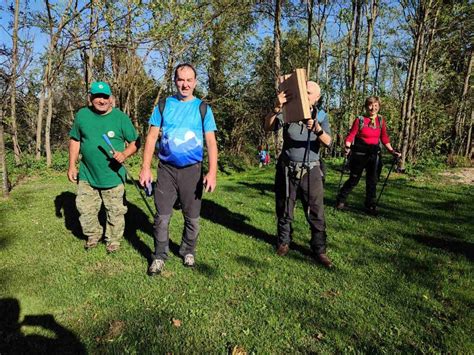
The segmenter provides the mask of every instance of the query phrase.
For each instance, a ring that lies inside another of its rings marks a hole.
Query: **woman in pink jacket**
[[[344,184],[338,194],[336,208],[342,210],[345,208],[346,200],[353,188],[358,184],[364,169],[366,170],[366,193],[365,206],[369,214],[376,215],[376,187],[382,166],[381,161],[381,145],[384,145],[389,152],[395,156],[400,156],[400,154],[392,148],[387,131],[386,123],[382,116],[378,115],[380,107],[380,99],[375,96],[370,96],[365,101],[366,114],[355,119],[348,135],[345,140],[345,155],[349,157],[350,177]]]

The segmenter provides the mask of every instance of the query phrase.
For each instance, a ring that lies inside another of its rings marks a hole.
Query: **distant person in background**
[[[83,233],[88,238],[85,244],[85,250],[96,247],[102,236],[103,231],[98,219],[98,214],[103,202],[106,211],[107,223],[105,233],[106,249],[109,254],[118,250],[124,233],[125,221],[124,216],[127,210],[125,202],[125,170],[121,164],[138,150],[136,143],[138,135],[128,116],[120,110],[113,107],[113,99],[111,90],[108,84],[104,82],[93,82],[90,87],[89,98],[91,106],[80,109],[77,113],[70,134],[68,179],[72,182],[78,184],[76,203]],[[103,133],[108,136],[116,152],[112,153],[103,138]],[[82,157],[78,174],[76,166],[80,153]]]
[[[265,158],[265,162],[264,165],[266,165],[270,164],[271,159],[270,154],[268,150],[268,147],[267,149]]]
[[[216,186],[218,149],[215,135],[216,125],[211,108],[205,102],[192,95],[197,84],[196,71],[191,64],[185,63],[177,66],[174,75],[174,80],[177,91],[176,95],[166,98],[162,112],[159,105],[154,109],[149,122],[150,126],[147,136],[144,150],[142,168],[140,174],[140,183],[144,186],[152,181],[151,164],[156,144],[159,140],[158,156],[159,160],[155,193],[155,204],[157,211],[153,225],[155,250],[152,256],[152,262],[148,269],[148,274],[152,276],[162,272],[168,255],[169,247],[169,225],[175,202],[179,198],[184,218],[184,228],[179,253],[183,260],[184,266],[191,267],[195,266],[195,256],[199,230],[199,221],[203,189],[207,192],[213,192]],[[207,146],[209,165],[208,173],[204,177],[202,167],[204,140]]]
[[[307,84],[307,93],[311,111],[311,119],[303,121],[284,123],[281,111],[283,107],[291,98],[283,91],[278,94],[274,109],[266,116],[264,128],[267,132],[283,127],[283,149],[276,166],[275,191],[277,221],[277,254],[284,257],[288,252],[292,237],[292,224],[297,196],[301,199],[304,209],[306,218],[310,225],[311,235],[310,245],[315,258],[319,263],[328,268],[332,267],[332,263],[326,253],[326,229],[323,202],[324,198],[323,181],[323,171],[321,167],[319,154],[321,145],[328,147],[331,143],[331,132],[328,118],[323,110],[318,110],[316,105],[321,96],[320,86],[310,80]]]
[[[259,162],[259,166],[260,168],[265,165],[267,164],[267,154],[268,154],[266,150],[261,146],[259,146],[258,156]]]
[[[385,119],[378,114],[381,103],[379,98],[375,96],[370,96],[365,101],[365,105],[366,113],[356,118],[353,123],[350,131],[345,140],[345,155],[350,157],[349,161],[350,175],[349,179],[343,185],[337,197],[336,208],[342,211],[346,206],[346,201],[349,194],[358,183],[365,168],[366,171],[366,189],[365,206],[368,213],[372,215],[377,215],[376,202],[376,187],[380,174],[382,166],[380,142],[381,142],[394,157],[400,157],[400,153],[393,149],[390,142]]]

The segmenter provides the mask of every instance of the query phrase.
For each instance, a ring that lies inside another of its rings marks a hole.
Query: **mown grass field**
[[[205,195],[196,269],[185,269],[177,253],[182,225],[181,213],[176,211],[171,223],[172,255],[162,276],[150,277],[145,274],[153,245],[151,218],[133,186],[127,185],[129,208],[125,240],[119,253],[107,256],[104,244],[89,252],[85,251],[74,204],[75,186],[67,182],[65,174],[43,173],[41,177],[25,180],[13,190],[10,199],[0,201],[1,236],[0,241],[0,352],[25,350],[29,346],[38,351],[105,353],[296,353],[373,352],[473,353],[474,349],[473,285],[474,197],[472,185],[454,184],[435,176],[420,176],[414,179],[394,174],[382,198],[379,218],[368,217],[362,210],[364,187],[362,182],[351,196],[351,209],[345,213],[333,210],[339,174],[331,163],[326,187],[328,252],[336,267],[329,271],[312,262],[309,246],[309,231],[299,205],[294,226],[294,243],[287,258],[276,257],[274,249],[275,229],[272,167],[219,176],[217,192]]]

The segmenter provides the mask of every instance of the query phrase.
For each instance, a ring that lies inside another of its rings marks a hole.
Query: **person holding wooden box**
[[[326,254],[326,231],[323,201],[324,196],[323,183],[324,175],[319,154],[321,145],[328,147],[331,143],[331,132],[328,118],[323,110],[318,110],[316,105],[321,96],[320,86],[316,83],[309,80],[306,84],[306,93],[298,94],[301,90],[301,83],[294,85],[300,88],[295,90],[285,89],[279,92],[273,110],[266,115],[264,127],[266,131],[274,131],[283,128],[283,149],[276,166],[275,191],[278,237],[277,238],[277,252],[278,256],[284,256],[288,253],[292,237],[292,224],[297,196],[301,199],[311,231],[311,238],[310,245],[315,258],[319,263],[328,268],[332,267],[332,262]],[[297,99],[303,103],[303,110],[290,110],[288,104]],[[307,119],[305,115],[304,110],[310,114]]]

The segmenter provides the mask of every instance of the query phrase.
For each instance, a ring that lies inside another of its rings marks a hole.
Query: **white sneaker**
[[[163,260],[159,259],[158,259],[153,260],[153,261],[148,269],[148,274],[151,276],[161,273],[164,268],[165,263],[164,262]]]
[[[195,260],[193,255],[191,254],[186,254],[184,258],[184,266],[189,267],[194,267],[195,265]]]

